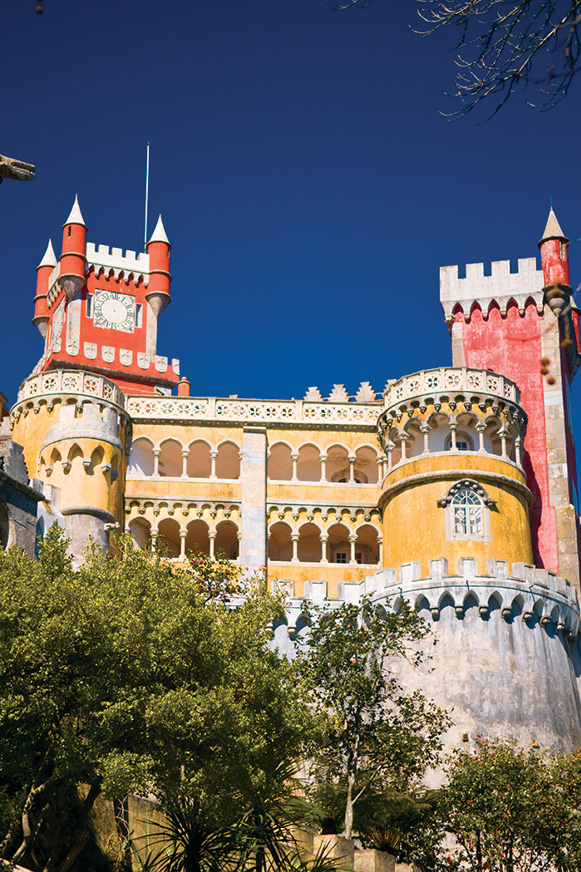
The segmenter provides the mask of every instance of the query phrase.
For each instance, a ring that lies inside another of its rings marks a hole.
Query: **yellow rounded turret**
[[[11,412],[15,441],[25,446],[25,457],[28,468],[39,479],[53,488],[53,501],[64,518],[73,553],[79,555],[87,545],[90,537],[105,550],[109,547],[109,533],[112,527],[123,525],[123,499],[126,470],[126,448],[130,440],[130,423],[124,408],[123,394],[113,382],[92,373],[57,370],[32,376],[22,384],[17,403]]]
[[[379,437],[389,460],[380,500],[384,527],[384,566],[393,567],[413,561],[421,563],[421,576],[429,576],[429,560],[445,558],[452,572],[462,558],[475,558],[479,572],[485,573],[487,559],[502,559],[529,564],[533,562],[528,508],[532,500],[522,465],[522,445],[527,418],[518,403],[518,390],[513,382],[489,371],[463,368],[448,368],[417,373],[390,384],[385,396],[385,410],[378,420]]]

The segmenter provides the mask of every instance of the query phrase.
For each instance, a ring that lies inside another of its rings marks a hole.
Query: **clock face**
[[[94,323],[99,326],[110,329],[126,331],[133,331],[135,324],[135,297],[105,290],[95,290]]]

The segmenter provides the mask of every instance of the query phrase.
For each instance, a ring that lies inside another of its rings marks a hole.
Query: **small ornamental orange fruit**
[[[572,347],[573,343],[571,339],[569,338],[565,338],[562,342],[561,344],[562,348],[566,349]]]
[[[542,358],[541,359],[541,365],[544,366],[548,366],[550,363],[550,358],[545,356]]]
[[[551,376],[552,377],[547,378],[547,383],[550,385],[554,385],[555,383],[555,378]]]

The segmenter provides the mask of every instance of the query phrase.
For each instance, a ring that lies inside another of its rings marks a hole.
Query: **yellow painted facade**
[[[446,558],[450,567],[457,567],[459,558],[476,558],[478,571],[485,575],[487,559],[501,559],[529,564],[533,562],[528,510],[532,498],[523,472],[501,458],[447,453],[430,455],[408,461],[393,469],[385,479],[382,500],[384,535],[384,563],[390,567],[413,561],[420,561],[422,577],[430,574],[429,560]],[[485,488],[495,505],[485,509],[485,529],[482,538],[455,538],[449,506],[440,505],[450,488],[461,478],[478,481]]]
[[[339,583],[356,583],[384,568],[415,562],[424,576],[430,575],[430,560],[446,558],[452,573],[462,558],[476,558],[478,571],[485,574],[488,559],[533,562],[528,510],[531,497],[521,463],[521,446],[526,419],[517,402],[516,388],[506,380],[496,390],[466,399],[464,394],[415,398],[416,378],[401,392],[398,383],[388,388],[383,401],[352,402],[260,401],[232,399],[124,396],[114,384],[101,377],[63,371],[29,378],[13,410],[14,438],[24,445],[27,464],[36,477],[52,488],[59,511],[65,516],[94,513],[93,527],[124,528],[132,534],[137,547],[152,547],[168,558],[182,563],[195,548],[213,556],[221,553],[251,571],[265,566],[269,582],[288,581],[296,597],[308,594],[310,583],[324,584],[327,596],[336,597]],[[452,505],[452,496],[464,478],[463,499],[474,502],[472,508]]]

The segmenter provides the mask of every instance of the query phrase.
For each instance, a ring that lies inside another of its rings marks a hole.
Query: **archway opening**
[[[292,558],[292,552],[291,529],[288,524],[281,522],[277,522],[271,526],[268,547],[268,558],[272,561],[290,562]]]
[[[214,554],[218,557],[223,556],[229,560],[235,560],[238,556],[238,528],[233,522],[226,520],[219,523],[216,528],[216,534]]]
[[[145,549],[149,547],[151,535],[151,525],[147,520],[140,518],[134,518],[129,523],[129,530],[133,539],[133,544],[135,549]]]
[[[216,459],[216,475],[218,479],[226,479],[231,480],[240,478],[240,451],[239,446],[231,442],[225,442],[218,447],[218,451]]]
[[[299,449],[297,465],[297,478],[301,481],[320,481],[321,475],[320,451],[315,445],[304,445]]]
[[[210,447],[205,441],[197,440],[192,443],[189,447],[189,454],[187,462],[187,476],[193,478],[209,478],[211,471]]]
[[[355,549],[356,562],[360,564],[378,565],[379,561],[379,555],[378,532],[376,528],[370,524],[367,524],[358,528]]]
[[[283,443],[277,443],[270,448],[268,463],[268,477],[270,480],[281,481],[291,480],[292,472],[291,448]]]
[[[158,462],[159,474],[164,477],[181,477],[183,464],[181,450],[182,452],[182,445],[177,440],[169,439],[162,443],[161,450]]]
[[[203,520],[196,520],[191,522],[187,525],[186,552],[198,550],[205,555],[209,556],[209,545],[208,526]]]
[[[350,544],[348,540],[349,535],[349,531],[347,527],[341,523],[336,523],[328,528],[328,556],[329,562],[333,563],[346,564],[350,562]]]
[[[354,468],[354,474],[356,481],[363,483],[378,483],[378,463],[377,452],[370,447],[364,446],[356,450],[356,458]]]
[[[336,445],[329,448],[327,454],[327,479],[332,482],[345,483],[349,481],[350,474],[348,454],[346,447]]]
[[[320,538],[320,530],[315,524],[307,523],[301,526],[299,530],[298,553],[299,562],[320,563],[322,555],[322,544]]]
[[[178,557],[180,553],[180,538],[179,534],[180,528],[179,524],[174,518],[164,518],[158,525],[157,551],[163,556],[168,556],[172,558]]]
[[[135,476],[149,476],[153,475],[154,466],[153,445],[146,439],[141,438],[135,440],[132,444],[128,473]]]

